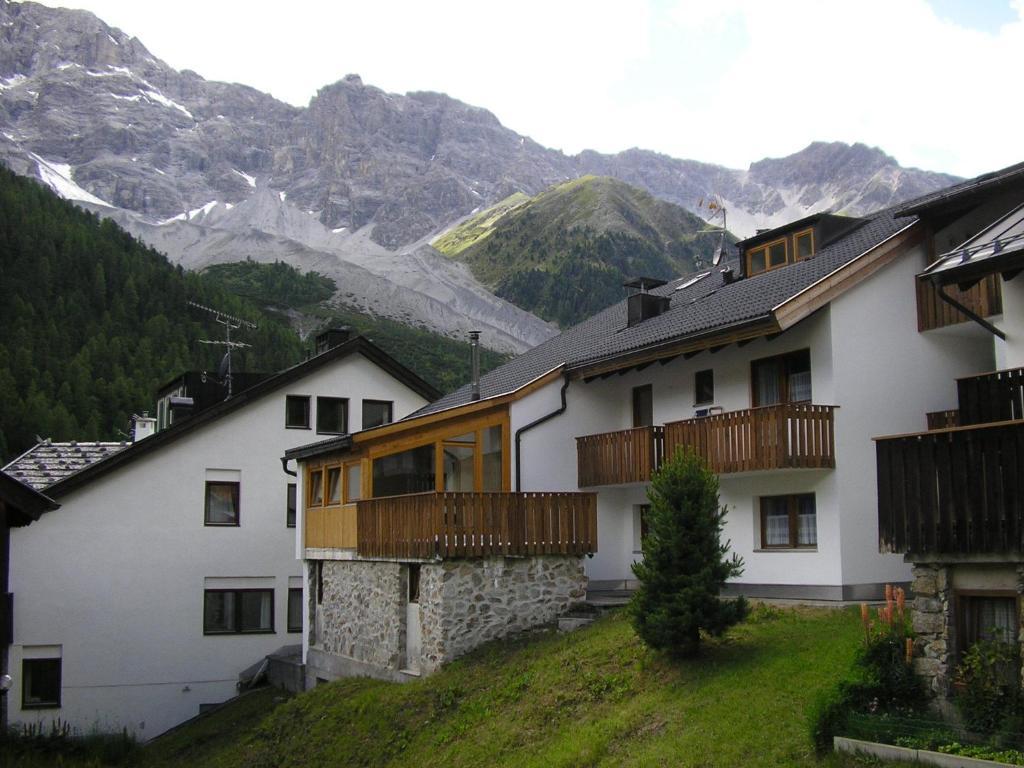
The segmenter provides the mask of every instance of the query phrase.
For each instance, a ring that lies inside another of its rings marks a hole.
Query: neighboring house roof
[[[330,452],[346,450],[352,446],[352,438],[350,434],[345,434],[328,439],[296,447],[285,452],[284,458],[288,460],[301,459],[320,454]]]
[[[1024,267],[1024,203],[984,229],[972,238],[955,249],[941,256],[921,274],[942,285],[953,283],[969,284],[997,272],[1010,276]]]
[[[627,328],[627,300],[623,300],[481,377],[479,397],[483,400],[512,392],[561,365],[568,371],[584,371],[604,363],[628,359],[645,350],[654,350],[692,340],[711,339],[742,329],[762,328],[765,334],[778,329],[774,314],[780,307],[910,226],[911,222],[896,219],[892,208],[865,217],[862,225],[825,246],[810,259],[728,283],[725,267],[709,270],[706,277],[693,282],[694,273],[672,281],[650,293],[671,297],[668,311]],[[408,417],[404,421],[474,402],[469,384],[428,405]]]
[[[947,209],[954,210],[969,202],[978,193],[989,193],[1001,187],[1024,183],[1024,161],[1003,169],[982,175],[900,204],[895,207],[895,215],[901,217],[942,212]]]
[[[55,442],[48,439],[37,444],[9,463],[3,470],[14,478],[38,491],[42,491],[68,477],[128,447],[130,442]]]
[[[24,526],[39,518],[43,512],[56,510],[60,505],[42,493],[8,474],[0,470],[0,507],[6,511],[6,525],[11,526]]]
[[[368,340],[357,336],[350,340],[268,378],[228,399],[206,409],[184,421],[127,446],[120,450],[66,473],[46,487],[49,495],[58,497],[134,460],[161,448],[277,390],[312,373],[328,364],[354,354],[362,355],[427,400],[440,395],[436,389]]]

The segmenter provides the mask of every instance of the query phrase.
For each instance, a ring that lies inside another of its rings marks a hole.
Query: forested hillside
[[[432,245],[447,256],[466,262],[477,278],[501,297],[563,327],[571,326],[624,297],[623,280],[641,276],[668,279],[687,273],[709,262],[719,236],[708,232],[704,221],[678,206],[652,197],[647,192],[611,178],[587,176],[557,185],[531,199],[517,194],[482,212],[436,239]]]
[[[156,388],[178,373],[189,368],[216,368],[223,348],[199,344],[197,340],[222,338],[224,330],[207,315],[188,306],[189,299],[258,322],[258,330],[236,335],[253,346],[235,354],[235,369],[275,371],[301,360],[303,344],[285,322],[263,316],[255,307],[214,282],[171,265],[164,256],[143,245],[117,227],[58,198],[53,192],[0,168],[0,454],[5,460],[32,445],[36,435],[58,439],[116,439],[132,413],[153,407]]]

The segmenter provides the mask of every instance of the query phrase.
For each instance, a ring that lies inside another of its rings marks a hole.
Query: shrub
[[[647,496],[651,502],[648,534],[642,541],[643,561],[632,565],[640,585],[629,606],[635,631],[647,645],[676,657],[693,656],[699,651],[700,632],[718,635],[746,616],[748,605],[742,598],[732,601],[720,601],[719,591],[727,579],[742,573],[742,560],[734,554],[727,559],[729,544],[720,542],[726,509],[719,506],[718,479],[694,452],[679,450],[654,476]]]
[[[969,648],[956,672],[955,680],[960,690],[955,698],[955,702],[968,728],[985,733],[993,732],[1009,724],[1019,724],[1022,713],[1022,706],[1019,683],[1017,679],[1019,667],[1019,645],[993,640],[980,640]]]

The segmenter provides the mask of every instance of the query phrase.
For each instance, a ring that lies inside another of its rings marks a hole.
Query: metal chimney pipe
[[[480,331],[469,331],[471,351],[471,372],[472,400],[480,400],[480,358],[479,345]]]

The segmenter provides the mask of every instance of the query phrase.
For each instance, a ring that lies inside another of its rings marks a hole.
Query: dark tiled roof
[[[955,205],[961,200],[969,198],[976,193],[985,192],[1004,185],[1024,182],[1024,161],[997,171],[991,172],[902,203],[895,207],[895,214],[902,217],[925,213],[932,209],[942,208],[949,205]]]
[[[38,491],[42,491],[55,483],[104,459],[127,448],[131,444],[127,442],[54,442],[47,440],[36,445],[8,464],[3,471],[28,486]]]
[[[650,292],[671,298],[669,311],[631,327],[626,328],[627,308],[623,300],[481,377],[480,398],[484,399],[510,393],[563,364],[569,370],[582,368],[663,344],[674,343],[727,331],[736,327],[770,319],[773,309],[908,226],[911,221],[895,218],[893,208],[865,217],[863,224],[822,249],[813,258],[754,276],[726,284],[721,266],[711,270],[708,276],[681,290],[675,290],[695,275],[687,275]],[[467,385],[426,406],[407,418],[413,418],[471,402],[471,387]],[[738,265],[732,264],[733,272],[739,274]]]
[[[346,449],[351,446],[352,439],[350,434],[345,434],[320,441],[303,445],[287,450],[284,455],[286,459],[301,459],[305,457],[338,450]]]
[[[4,509],[6,517],[4,525],[18,527],[27,525],[36,520],[45,512],[59,508],[59,504],[37,490],[4,472],[0,470],[0,509]]]

